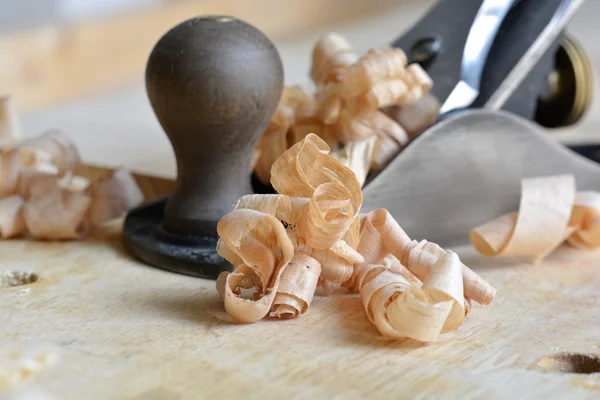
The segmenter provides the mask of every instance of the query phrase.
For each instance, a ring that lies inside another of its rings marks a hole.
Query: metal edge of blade
[[[523,56],[485,104],[483,108],[494,110],[500,110],[512,94],[544,54],[548,48],[556,39],[565,28],[568,23],[586,0],[564,0],[561,4],[547,26],[544,29],[536,40]]]

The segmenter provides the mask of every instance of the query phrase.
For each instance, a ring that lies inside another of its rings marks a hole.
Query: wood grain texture
[[[243,0],[179,0],[133,14],[68,26],[50,26],[0,37],[0,93],[9,93],[15,97],[19,106],[24,109],[31,109],[119,87],[125,84],[139,81],[142,76],[147,58],[156,41],[170,28],[183,21],[198,15],[232,15],[244,20],[257,27],[270,37],[278,39],[326,25],[380,11],[396,3],[396,0],[332,0],[325,2],[318,0],[258,0],[250,2]]]
[[[482,110],[472,110],[439,123],[419,136],[364,188],[363,213],[378,208],[387,208],[410,236],[419,240],[426,239],[444,246],[468,243],[468,234],[471,229],[508,212],[517,211],[520,197],[520,182],[522,178],[563,174],[574,174],[578,190],[600,190],[600,166],[576,154],[552,139],[531,122],[511,114]]]
[[[490,307],[475,306],[464,325],[426,346],[411,341],[395,342],[382,338],[366,317],[359,298],[355,295],[317,296],[306,315],[290,321],[263,321],[250,325],[229,324],[212,282],[173,274],[141,265],[125,255],[117,242],[52,243],[5,241],[0,243],[3,259],[0,270],[34,270],[40,281],[30,285],[0,290],[0,367],[8,363],[6,354],[19,349],[47,348],[58,360],[17,387],[16,394],[43,393],[54,399],[211,399],[215,398],[308,399],[547,399],[597,399],[600,394],[600,376],[542,372],[534,365],[541,357],[563,351],[599,354],[600,255],[563,248],[539,265],[527,265],[514,260],[484,259],[469,248],[457,248],[462,259],[498,288],[499,294]]]

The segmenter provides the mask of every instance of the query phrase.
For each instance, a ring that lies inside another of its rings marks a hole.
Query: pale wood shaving
[[[396,339],[410,338],[418,341],[427,342],[436,340],[440,334],[456,329],[463,321],[466,315],[465,310],[465,300],[463,296],[462,264],[455,253],[449,252],[441,255],[420,288],[412,285],[404,276],[390,272],[387,268],[374,265],[367,265],[364,270],[360,284],[361,298],[369,319],[373,322],[384,336]]]
[[[395,140],[389,136],[378,136],[376,142],[370,166],[372,171],[377,171],[383,168],[401,149],[402,145]]]
[[[20,123],[19,118],[14,100],[9,96],[0,96],[0,147],[4,148],[9,147],[21,140],[22,134],[22,129]]]
[[[352,170],[355,174],[360,185],[363,186],[365,182],[371,166],[374,152],[377,145],[377,137],[373,136],[364,140],[351,142],[341,149],[329,155],[338,160],[343,165]]]
[[[576,193],[575,180],[572,174],[522,179],[522,194],[518,212],[511,212],[471,230],[470,237],[475,248],[482,254],[488,256],[512,256],[525,257],[534,262],[538,262],[559,246],[566,241],[577,247],[591,249],[600,247],[600,234],[598,230],[600,211],[600,192],[586,192]]]
[[[24,199],[17,195],[14,195],[0,199],[0,237],[4,239],[13,237],[24,233],[26,228],[23,212]]]
[[[24,218],[29,234],[36,239],[78,239],[83,237],[89,233],[91,229],[91,225],[86,218],[87,211],[92,199],[84,193],[80,192],[72,192],[55,186],[41,193],[37,193],[29,198],[23,209]]]
[[[92,182],[89,187],[88,192],[92,199],[89,210],[89,219],[93,225],[97,225],[106,221],[120,217],[130,209],[142,203],[144,197],[132,174],[124,168],[119,168]],[[72,190],[77,183],[71,180],[69,186]]]
[[[143,195],[132,175],[124,169],[118,169],[93,182],[75,174],[75,170],[81,162],[77,149],[69,137],[59,131],[49,131],[38,137],[29,139],[3,151],[0,155],[0,236],[4,238],[25,234],[35,239],[54,240],[80,239],[88,235],[94,226],[121,216],[126,211],[143,200]]]
[[[283,151],[304,139],[308,134],[313,133],[321,137],[344,164],[355,172],[361,185],[365,183],[368,173],[379,169],[400,151],[409,139],[407,132],[397,120],[382,111],[392,106],[415,104],[428,94],[433,84],[432,80],[418,64],[407,65],[407,57],[401,49],[389,48],[369,51],[360,58],[354,53],[349,42],[338,34],[330,33],[319,40],[313,48],[311,74],[315,89],[312,93],[296,87],[289,87],[285,89],[278,109],[257,148],[256,175],[262,183],[269,184],[269,168]],[[287,118],[283,118],[282,109],[288,109]],[[416,123],[408,119],[412,132]],[[423,125],[423,116],[419,116],[419,125]],[[407,107],[402,118],[407,119]]]
[[[219,254],[232,263],[237,263],[238,267],[231,273],[222,273],[217,282],[217,286],[223,298],[226,312],[237,322],[247,323],[259,320],[267,316],[273,304],[282,274],[294,255],[293,244],[280,221],[271,215],[248,209],[235,210],[219,221],[217,230],[220,237],[217,249]],[[241,296],[241,289],[245,282],[252,282],[252,287],[256,289],[256,295],[251,299],[246,299]]]
[[[22,167],[21,160],[17,152],[4,152],[0,154],[0,197],[8,196],[17,193],[17,187],[19,180],[19,174]]]
[[[385,111],[389,116],[400,124],[406,131],[409,138],[414,138],[424,131],[425,129],[434,124],[437,119],[441,106],[436,97],[429,93],[427,93],[418,101],[413,104],[405,104],[388,107]]]
[[[292,110],[283,104],[280,104],[277,109],[267,129],[264,133],[257,147],[259,155],[256,161],[255,170],[258,178],[263,182],[270,182],[270,169],[275,160],[288,148],[287,137],[287,133],[291,123],[292,116],[291,114]]]
[[[61,175],[78,167],[81,162],[80,156],[76,147],[69,137],[60,131],[49,131],[39,136],[26,140],[18,145],[14,150],[19,152],[23,165],[30,167],[37,167],[41,164],[45,164],[50,163],[57,168],[59,174]]]
[[[321,265],[318,261],[311,257],[301,253],[296,253],[281,276],[280,284],[271,309],[270,316],[283,319],[293,318],[305,312],[312,301],[321,272]]]
[[[312,57],[312,63],[310,75],[315,85],[320,85],[340,80],[347,67],[355,63],[359,59],[354,53],[351,44],[341,35],[334,33],[329,33],[319,40],[313,48]]]
[[[568,243],[575,247],[586,249],[595,249],[600,247],[600,193],[589,191],[577,192],[569,226],[576,228],[572,235],[567,239]]]
[[[321,264],[322,274],[322,279],[327,282],[339,284],[344,282],[351,278],[353,273],[354,264],[363,260],[362,256],[353,250],[348,252],[340,251],[338,246],[337,252],[332,249],[316,249],[309,246],[304,243],[300,243],[297,248],[297,251],[307,255],[314,259]]]
[[[411,240],[386,210],[376,210],[359,218],[362,195],[357,177],[351,170],[329,155],[329,146],[315,134],[310,134],[287,150],[275,161],[271,170],[271,182],[279,195],[249,195],[241,198],[233,211],[218,222],[219,242],[217,248],[219,254],[236,266],[234,273],[222,272],[217,281],[217,289],[227,312],[235,322],[253,322],[268,316],[280,319],[295,318],[308,310],[318,287],[326,294],[332,294],[339,285],[360,292],[367,315],[383,335],[396,339],[409,338],[425,342],[434,340],[442,333],[457,329],[471,308],[470,298],[484,305],[490,303],[496,291],[487,282],[461,263],[456,254],[446,251],[434,243]]]
[[[392,254],[413,274],[420,280],[424,281],[439,258],[445,251],[437,244],[424,240],[420,242],[411,240],[387,210],[379,209],[370,212],[366,217],[362,225],[360,242],[357,250],[365,259],[365,263],[372,264]],[[483,305],[490,304],[495,294],[496,290],[472,270],[462,264],[465,296]]]

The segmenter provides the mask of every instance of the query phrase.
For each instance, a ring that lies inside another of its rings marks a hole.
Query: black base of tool
[[[152,266],[185,275],[215,280],[222,271],[232,271],[232,265],[220,256],[216,252],[217,237],[212,237],[177,234],[164,229],[162,223],[166,198],[161,198],[143,205],[131,211],[126,217],[123,229],[123,244],[130,253],[140,260]]]

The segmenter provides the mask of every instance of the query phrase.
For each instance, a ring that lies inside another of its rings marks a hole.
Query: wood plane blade
[[[443,246],[453,246],[467,243],[469,231],[473,228],[505,213],[518,210],[520,195],[520,182],[522,178],[563,174],[574,174],[578,190],[600,190],[600,166],[578,155],[547,136],[534,123],[510,113],[479,109],[467,111],[436,124],[417,138],[364,188],[363,213],[378,208],[387,208],[410,236],[418,240],[425,239],[438,243]]]

